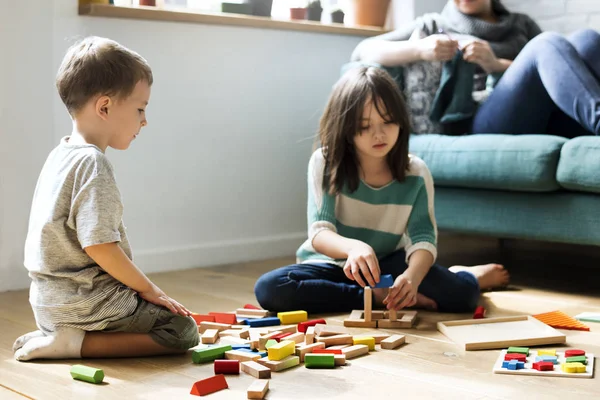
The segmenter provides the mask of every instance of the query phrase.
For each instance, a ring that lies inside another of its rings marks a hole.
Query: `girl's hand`
[[[372,247],[360,241],[348,254],[348,257],[345,265],[343,269],[347,278],[355,281],[362,287],[368,286],[373,287],[380,281],[380,270],[377,258]],[[367,282],[367,283],[362,279],[363,275]]]
[[[393,309],[398,310],[415,305],[417,300],[417,293],[418,285],[413,285],[412,281],[403,275],[400,275],[395,281],[388,294],[382,303],[389,309]]]
[[[419,45],[420,59],[424,61],[448,61],[452,59],[458,49],[458,42],[454,40],[449,39],[448,36],[439,34],[434,34],[419,40]]]
[[[192,313],[182,305],[173,299],[166,295],[163,291],[153,284],[149,290],[144,292],[138,292],[138,295],[145,300],[156,305],[165,307],[175,314],[179,314],[183,316],[188,316]]]
[[[488,42],[479,40],[477,40],[470,43],[463,48],[463,57],[466,61],[480,65],[487,73],[497,72],[498,68],[498,60],[492,50]]]

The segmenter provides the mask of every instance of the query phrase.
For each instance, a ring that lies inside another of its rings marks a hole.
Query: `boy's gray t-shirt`
[[[116,242],[131,260],[132,254],[122,221],[123,206],[114,175],[112,166],[103,152],[95,145],[70,145],[66,136],[49,155],[39,177],[33,199],[25,248],[25,265],[32,280],[30,291],[30,302],[39,328],[46,333],[54,332],[57,326],[67,326],[87,330],[102,330],[109,322],[118,320],[133,314],[137,305],[137,296],[135,291],[118,281],[96,264],[83,249],[88,246]]]

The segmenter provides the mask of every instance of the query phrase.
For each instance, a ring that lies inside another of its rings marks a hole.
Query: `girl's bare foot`
[[[503,265],[491,263],[491,264],[480,265],[468,267],[464,266],[453,266],[449,268],[450,271],[455,273],[461,271],[466,271],[472,273],[477,279],[482,290],[484,290],[507,285],[509,281],[509,276],[508,271],[505,270]]]

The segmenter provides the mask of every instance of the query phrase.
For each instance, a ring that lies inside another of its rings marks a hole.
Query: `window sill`
[[[134,19],[160,21],[228,25],[270,29],[288,30],[323,33],[368,37],[383,34],[386,30],[376,27],[348,27],[341,24],[324,24],[312,21],[276,20],[270,18],[236,14],[199,12],[194,10],[168,9],[140,6],[130,7],[96,4],[79,5],[79,15],[87,16]]]

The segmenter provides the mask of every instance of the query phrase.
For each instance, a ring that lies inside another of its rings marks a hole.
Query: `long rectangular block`
[[[254,361],[247,361],[241,363],[241,368],[242,372],[246,373],[258,379],[271,379],[271,371],[269,368]]]
[[[259,359],[257,362],[269,368],[272,372],[276,372],[290,368],[299,365],[300,360],[298,356],[288,356],[282,360],[276,361],[270,360],[266,357]]]
[[[369,347],[369,351],[371,351],[375,350],[375,339],[371,337],[354,337],[353,340],[353,345],[363,344],[368,346]]]
[[[304,363],[306,368],[335,368],[335,359],[333,354],[321,354],[310,353],[306,354]]]
[[[283,359],[295,353],[295,341],[282,340],[282,341],[268,348],[268,359],[274,361],[278,361]]]
[[[315,333],[315,327],[313,326],[311,326],[307,328],[305,336],[305,344],[310,344],[314,343]]]
[[[210,315],[204,315],[192,313],[191,316],[196,322],[198,326],[200,323],[205,321],[208,322],[216,322],[215,319],[215,317]]]
[[[382,349],[394,349],[405,343],[405,335],[394,335],[381,341],[380,344]]]
[[[211,329],[215,329],[219,331],[230,329],[231,325],[229,324],[223,324],[214,322],[202,321],[198,326],[199,333],[204,333],[206,330]]]
[[[251,319],[247,320],[248,325],[251,327],[256,327],[273,326],[280,325],[281,321],[276,317],[267,317],[265,318],[255,319]]]
[[[252,383],[248,388],[247,393],[247,399],[264,399],[266,394],[269,389],[269,380],[257,380]]]
[[[194,363],[198,364],[200,363],[211,362],[217,359],[225,358],[225,352],[232,350],[231,345],[217,345],[210,347],[201,349],[197,349],[193,351],[192,355],[192,359]]]
[[[587,360],[586,356],[575,356],[571,357],[567,357],[565,360],[566,363],[569,363],[578,362],[582,364],[587,365]]]
[[[297,311],[279,312],[277,315],[281,322],[281,324],[296,324],[307,321],[307,316],[308,316],[307,312],[302,310]]]
[[[342,353],[345,355],[347,360],[355,358],[359,356],[364,355],[369,353],[369,349],[367,345],[353,345],[342,349]]]
[[[300,362],[304,362],[305,356],[306,354],[311,353],[315,350],[318,349],[324,349],[326,344],[319,342],[311,344],[302,346],[296,348],[295,353],[300,359]]]
[[[319,324],[315,325],[315,335],[321,337],[328,336],[332,336],[342,334],[348,334],[348,330],[343,327],[331,325],[322,324]]]
[[[284,339],[288,340],[293,341],[298,344],[299,343],[303,343],[305,339],[305,334],[301,332],[297,332],[291,334]]]
[[[201,339],[202,344],[215,344],[218,339],[219,335],[219,331],[216,329],[208,329],[202,334]]]
[[[231,351],[226,351],[224,354],[225,358],[229,360],[246,361],[256,361],[256,360],[261,358],[260,354],[249,351],[235,350],[229,350]]]
[[[73,365],[70,370],[70,373],[73,379],[84,381],[91,383],[98,384],[103,382],[104,376],[104,370],[95,368],[82,365]]]
[[[527,347],[509,347],[507,351],[507,353],[516,353],[525,354],[527,357],[529,354],[529,348]]]
[[[334,354],[335,367],[336,366],[341,366],[346,365],[346,356],[343,354]]]
[[[219,323],[228,324],[232,325],[237,323],[237,318],[235,313],[212,312],[211,312],[208,314],[215,317],[215,322]]]
[[[317,325],[317,324],[321,324],[326,325],[326,321],[323,319],[316,319],[314,320],[300,322],[297,327],[297,331],[300,332],[306,333],[308,328],[312,326],[313,327]]]
[[[347,334],[338,334],[338,335],[323,337],[319,337],[316,342],[320,342],[325,343],[326,346],[336,345],[349,344],[353,345],[353,338],[351,335]]]

